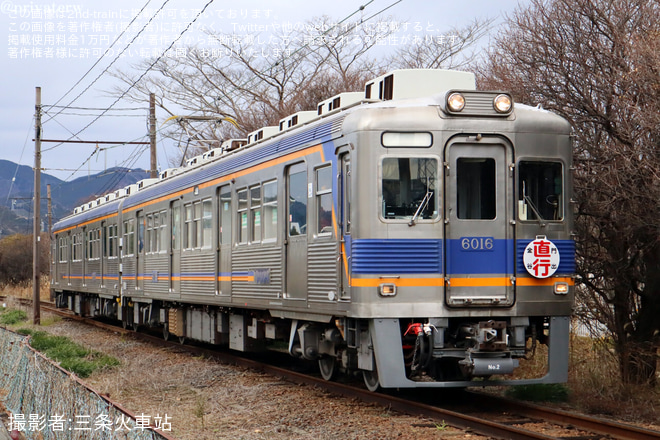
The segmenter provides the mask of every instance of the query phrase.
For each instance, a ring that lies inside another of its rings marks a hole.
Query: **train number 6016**
[[[461,246],[464,251],[489,251],[493,249],[494,245],[494,239],[491,237],[461,237]]]

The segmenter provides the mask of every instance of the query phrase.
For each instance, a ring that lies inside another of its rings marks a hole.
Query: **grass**
[[[7,325],[14,325],[20,322],[27,321],[27,313],[21,310],[11,309],[5,310],[4,308],[0,308],[3,311],[0,314],[0,324]]]
[[[506,389],[506,395],[509,397],[522,400],[537,402],[567,402],[569,399],[569,390],[567,386],[563,384],[533,384],[531,385],[525,385],[513,386]]]
[[[78,376],[84,378],[88,377],[95,371],[115,367],[121,363],[115,358],[97,351],[91,350],[73,342],[69,338],[62,336],[54,336],[42,331],[36,331],[26,328],[18,329],[18,333],[31,335],[31,346],[42,353],[47,357],[55,361],[59,362],[61,367],[76,374]]]

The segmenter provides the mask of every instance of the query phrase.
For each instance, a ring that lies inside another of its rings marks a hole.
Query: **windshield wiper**
[[[526,186],[524,180],[523,182],[523,199],[528,205],[528,206],[532,208],[532,210],[536,216],[540,226],[543,227],[545,226],[544,218],[542,216],[532,200],[526,193]]]
[[[427,191],[418,208],[408,224],[408,226],[414,226],[416,223],[416,221],[421,212],[425,209],[433,195],[433,191]]]

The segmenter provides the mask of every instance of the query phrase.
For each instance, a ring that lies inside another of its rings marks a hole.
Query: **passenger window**
[[[277,181],[273,181],[263,184],[263,236],[264,240],[276,239],[277,235],[278,212],[277,211]]]
[[[396,158],[388,157],[383,159],[382,166],[382,216],[386,219],[429,219],[434,219],[438,217],[438,192],[436,187],[437,175],[437,160],[428,158]]]
[[[181,208],[178,202],[173,202],[171,207],[172,213],[171,217],[172,217],[171,231],[172,249],[177,251],[180,247],[181,237],[180,226]]]
[[[332,167],[326,166],[327,167],[316,169],[316,191],[317,225],[317,233],[322,234],[328,234],[332,233],[332,205],[333,201],[332,194]]]
[[[248,205],[248,192],[247,188],[242,190],[238,191],[238,220],[239,224],[238,229],[238,243],[247,243],[248,239],[248,211],[247,213]]]
[[[251,242],[260,242],[262,237],[261,204],[261,186],[255,186],[250,189],[250,212],[251,236]]]
[[[307,173],[303,165],[298,165],[290,168],[289,183],[289,213],[288,231],[290,236],[302,235],[306,235],[307,223]]]
[[[457,207],[459,219],[476,220],[491,220],[496,218],[496,183],[495,160],[491,158],[459,158],[457,161],[456,181],[457,189]]]
[[[520,220],[553,220],[558,221],[563,220],[563,170],[561,162],[521,161],[519,165],[519,188],[518,207]]]
[[[212,248],[212,227],[213,223],[212,214],[212,203],[211,199],[207,199],[202,202],[203,207],[202,220],[202,248]]]

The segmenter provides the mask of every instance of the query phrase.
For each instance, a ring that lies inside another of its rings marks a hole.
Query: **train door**
[[[340,299],[345,300],[350,300],[350,289],[349,276],[350,266],[349,255],[351,239],[351,199],[350,195],[351,181],[351,167],[349,153],[345,153],[340,156],[339,191],[339,211],[340,231],[339,235],[340,245]]]
[[[170,229],[169,264],[169,292],[180,294],[180,286],[181,282],[180,271],[182,237],[181,220],[181,204],[180,200],[176,200],[170,203],[170,218],[171,220]]]
[[[217,294],[225,296],[229,296],[231,292],[231,255],[232,233],[232,199],[230,185],[225,185],[218,190],[218,232],[217,255]]]
[[[445,244],[446,302],[448,306],[508,306],[514,303],[514,280],[515,258],[513,242],[513,167],[512,147],[500,138],[480,136],[478,140],[474,138],[456,138],[448,144],[445,154],[446,171]]]
[[[144,213],[143,211],[138,211],[137,216],[137,239],[136,266],[136,288],[139,292],[143,292],[144,288],[145,267],[145,263],[144,259],[145,255],[145,229],[146,229]]]
[[[308,184],[306,163],[301,163],[290,166],[287,170],[286,185],[287,215],[285,225],[285,261],[286,272],[285,291],[285,298],[297,300],[305,300],[307,292],[307,213],[308,197],[312,197],[312,187]]]

